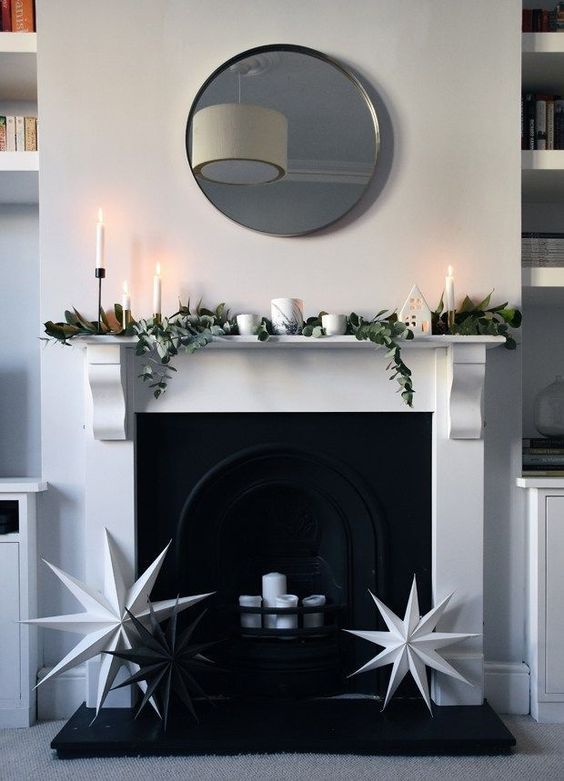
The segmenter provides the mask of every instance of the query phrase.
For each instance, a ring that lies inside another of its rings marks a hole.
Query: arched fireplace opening
[[[401,613],[414,571],[418,576],[423,610],[430,602],[431,416],[426,414],[330,414],[326,413],[270,414],[225,414],[139,415],[137,443],[138,491],[138,541],[140,570],[172,538],[174,543],[155,591],[157,597],[215,591],[201,626],[203,639],[219,639],[215,657],[223,671],[206,677],[203,688],[216,695],[242,697],[278,697],[327,696],[349,692],[381,694],[388,680],[386,671],[348,680],[348,675],[366,661],[370,648],[342,632],[342,628],[382,628],[369,589]],[[327,601],[313,630],[301,608],[291,613],[294,628],[280,630],[279,614],[239,612],[240,595],[261,595],[263,574],[281,572],[287,578],[287,591],[300,599],[321,593]]]

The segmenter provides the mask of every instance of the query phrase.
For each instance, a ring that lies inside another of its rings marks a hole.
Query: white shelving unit
[[[3,106],[10,105],[8,113],[14,113],[13,105],[19,103],[28,105],[37,103],[37,33],[12,33],[0,33],[0,114],[3,114]],[[0,152],[0,204],[38,203],[38,182],[39,156],[37,152]]]
[[[528,536],[527,549],[528,573],[527,650],[526,661],[530,667],[531,695],[531,714],[539,721],[564,722],[564,658],[561,647],[564,636],[564,621],[561,610],[562,576],[564,561],[564,479],[560,477],[519,477],[516,484],[526,491]],[[564,267],[523,267],[523,300],[525,312],[523,342],[524,436],[534,435],[532,412],[535,395],[550,382],[552,362],[559,365],[564,351],[564,336],[559,328],[549,329],[558,318],[564,303]],[[564,233],[564,215],[560,216],[564,207],[564,150],[527,151],[522,152],[523,231]],[[525,33],[522,37],[522,93],[564,95],[564,33]],[[542,337],[544,353],[539,353],[538,343]]]
[[[17,507],[17,527],[14,531],[0,535],[0,588],[2,596],[0,609],[0,728],[30,726],[36,719],[36,698],[34,690],[38,668],[37,630],[17,622],[37,617],[36,495],[48,488],[42,480],[35,478],[0,478],[0,510],[10,505]]]

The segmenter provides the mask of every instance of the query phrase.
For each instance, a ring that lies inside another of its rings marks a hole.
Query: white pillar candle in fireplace
[[[271,572],[262,576],[262,589],[263,603],[264,607],[276,607],[276,601],[277,597],[287,592],[287,580],[286,575],[275,572]],[[276,614],[264,615],[264,626],[268,628],[276,628]]]
[[[244,628],[261,628],[262,624],[261,618],[261,614],[249,613],[241,613],[241,626]],[[253,607],[260,608],[262,604],[262,599],[260,595],[255,596],[253,595],[241,595],[239,598],[239,605],[242,607]]]
[[[303,618],[303,624],[304,628],[320,627],[324,625],[324,616],[323,611],[319,613],[304,613]],[[312,595],[302,600],[302,607],[320,607],[326,605],[326,599],[325,595]]]
[[[297,613],[290,614],[278,614],[276,617],[276,629],[295,629],[298,625]],[[296,595],[288,594],[281,594],[276,599],[276,607],[285,608],[297,607],[298,603],[298,598]]]

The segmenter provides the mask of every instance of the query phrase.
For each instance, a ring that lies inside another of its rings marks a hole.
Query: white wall
[[[38,476],[41,471],[40,434],[40,398],[39,355],[40,347],[38,323],[39,293],[38,226],[37,207],[2,205],[0,209],[0,273],[3,281],[0,285],[0,328],[2,333],[0,352],[0,476]]]
[[[520,0],[392,0],[345,2],[341,0],[238,0],[131,0],[87,2],[51,0],[39,4],[39,88],[41,127],[41,181],[42,319],[57,318],[71,304],[93,316],[96,293],[93,274],[94,225],[97,206],[104,206],[107,222],[109,275],[105,288],[107,303],[117,299],[123,278],[129,278],[136,313],[149,313],[151,276],[156,258],[163,264],[164,309],[174,311],[178,296],[230,302],[234,310],[254,309],[266,312],[271,296],[300,295],[310,314],[322,308],[366,313],[400,304],[415,281],[433,306],[441,294],[446,265],[454,264],[458,291],[480,296],[495,287],[497,298],[520,301],[520,124]],[[217,66],[240,50],[275,41],[315,47],[351,67],[378,92],[382,135],[382,162],[373,189],[381,194],[333,229],[309,237],[286,239],[262,236],[233,224],[216,211],[201,194],[187,166],[184,148],[185,118],[198,87]],[[511,481],[518,467],[510,461],[519,437],[519,356],[492,352],[487,404],[489,449],[487,520],[489,605],[485,637],[491,658],[522,659],[523,588],[521,520],[513,515]],[[44,555],[80,577],[83,569],[83,383],[80,350],[51,349],[43,354],[43,474],[51,484]],[[42,608],[50,612],[66,606],[50,579]],[[51,637],[46,644],[46,662],[56,662],[65,647],[64,639]]]

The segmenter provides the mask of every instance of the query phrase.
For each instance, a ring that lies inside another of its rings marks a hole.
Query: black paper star
[[[199,722],[192,700],[193,694],[209,699],[192,675],[193,671],[209,669],[214,664],[201,653],[211,646],[215,645],[218,641],[194,644],[190,643],[193,633],[206,611],[205,610],[178,636],[177,631],[177,622],[178,612],[176,603],[165,633],[160,625],[149,602],[151,631],[128,611],[131,619],[139,634],[139,644],[128,650],[108,652],[115,656],[138,665],[140,669],[121,684],[112,688],[117,689],[144,680],[147,684],[147,688],[136,715],[136,719],[152,696],[156,696],[162,716],[165,731],[166,732],[171,699],[171,694],[175,694],[191,713],[195,720]]]

